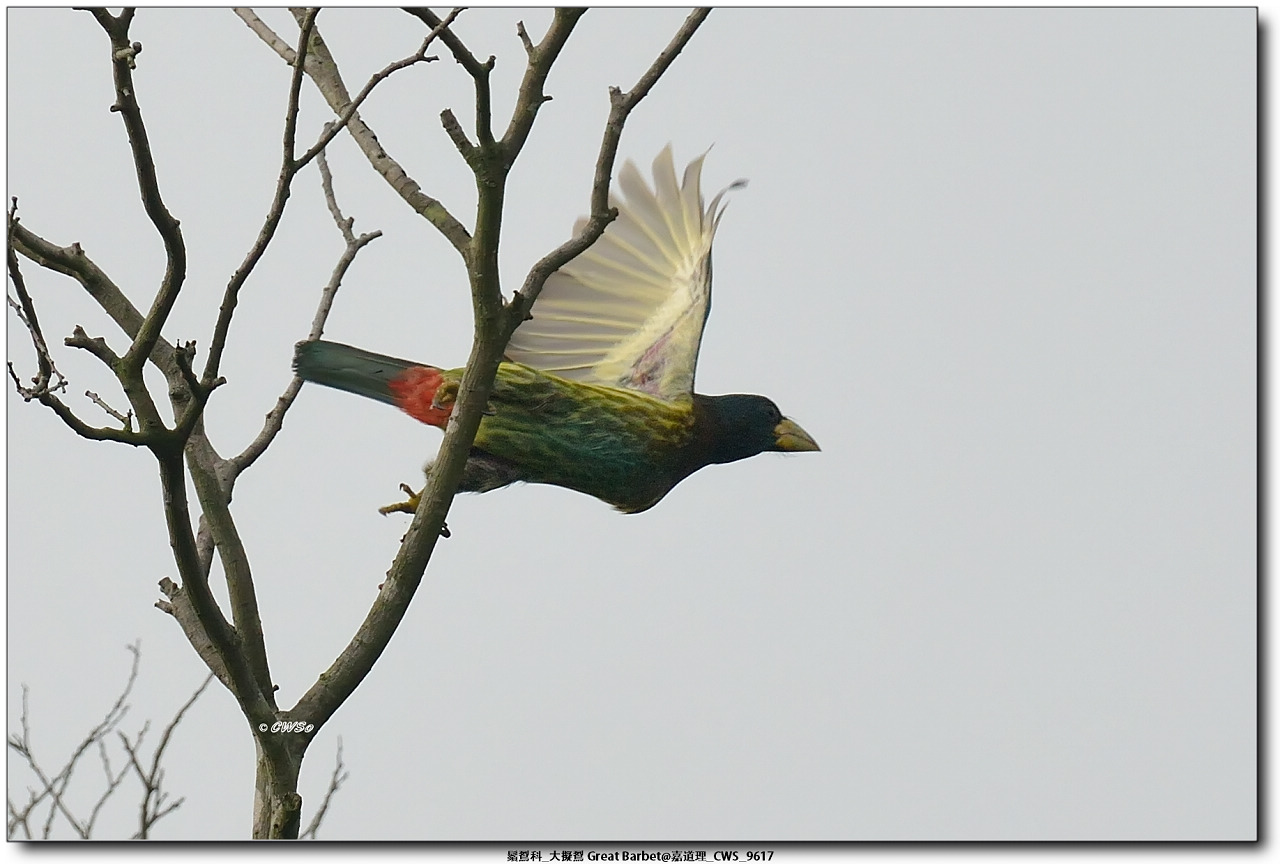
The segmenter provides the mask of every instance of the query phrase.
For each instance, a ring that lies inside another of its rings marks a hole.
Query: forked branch
[[[439,201],[423,192],[420,186],[386,150],[373,131],[364,121],[356,109],[349,114],[347,129],[372,166],[413,209],[436,226],[459,252],[464,254],[470,240],[470,233]],[[335,114],[341,118],[353,103],[334,59],[318,28],[312,29],[305,69]],[[286,43],[248,8],[238,8],[234,11],[256,34],[289,64],[294,64],[293,52],[283,50]],[[301,18],[301,11],[294,11],[295,18]],[[460,9],[451,14],[450,21]]]
[[[449,28],[450,23],[460,10],[456,9],[443,21],[431,9],[414,7],[404,10],[428,24],[434,34],[438,33],[456,60],[473,79],[475,90],[475,123],[478,146],[482,148],[489,148],[495,143],[492,128],[492,101],[490,76],[497,59],[491,55],[485,62],[478,61],[469,49]],[[448,112],[449,121],[445,121],[446,130],[469,163],[473,157],[470,145],[453,117],[452,112]]]
[[[178,221],[172,216],[163,202],[147,132],[136,96],[132,73],[136,65],[136,57],[142,50],[142,43],[129,41],[129,29],[135,10],[127,8],[117,17],[102,9],[89,10],[110,38],[116,97],[112,110],[120,113],[126,126],[144,209],[161,237],[166,252],[166,270],[150,311],[126,355],[129,369],[140,371],[156,343],[185,279],[186,269],[186,249]]]

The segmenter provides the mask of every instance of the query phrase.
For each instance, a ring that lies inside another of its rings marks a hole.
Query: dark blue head
[[[700,416],[700,425],[709,447],[706,457],[706,464],[734,462],[767,451],[798,452],[819,450],[818,445],[799,425],[784,417],[772,400],[758,395],[733,394],[720,396],[694,396]]]

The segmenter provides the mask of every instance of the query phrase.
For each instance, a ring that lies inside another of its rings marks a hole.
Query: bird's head
[[[819,451],[819,446],[799,425],[784,416],[770,399],[757,395],[734,394],[719,396],[695,396],[712,432],[712,444],[707,462],[724,463],[740,460],[766,451],[794,452]]]

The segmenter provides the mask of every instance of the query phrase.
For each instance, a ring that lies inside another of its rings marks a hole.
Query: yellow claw
[[[398,486],[408,497],[406,501],[388,505],[379,508],[379,513],[386,515],[397,512],[402,512],[413,515],[416,511],[421,498],[421,492],[415,492],[408,484],[402,483]]]
[[[451,408],[456,400],[457,394],[459,388],[460,380],[444,379],[437,388],[432,401],[432,407],[437,408]]]
[[[379,513],[386,515],[397,512],[407,513],[411,516],[415,514],[420,503],[422,492],[415,492],[408,484],[402,483],[398,486],[408,497],[406,501],[384,506],[379,508]],[[440,536],[447,538],[451,536],[447,523],[441,525]]]

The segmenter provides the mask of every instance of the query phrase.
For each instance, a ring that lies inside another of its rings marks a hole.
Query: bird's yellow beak
[[[780,451],[791,452],[819,451],[821,447],[800,426],[790,419],[784,418],[774,428],[776,449]]]

